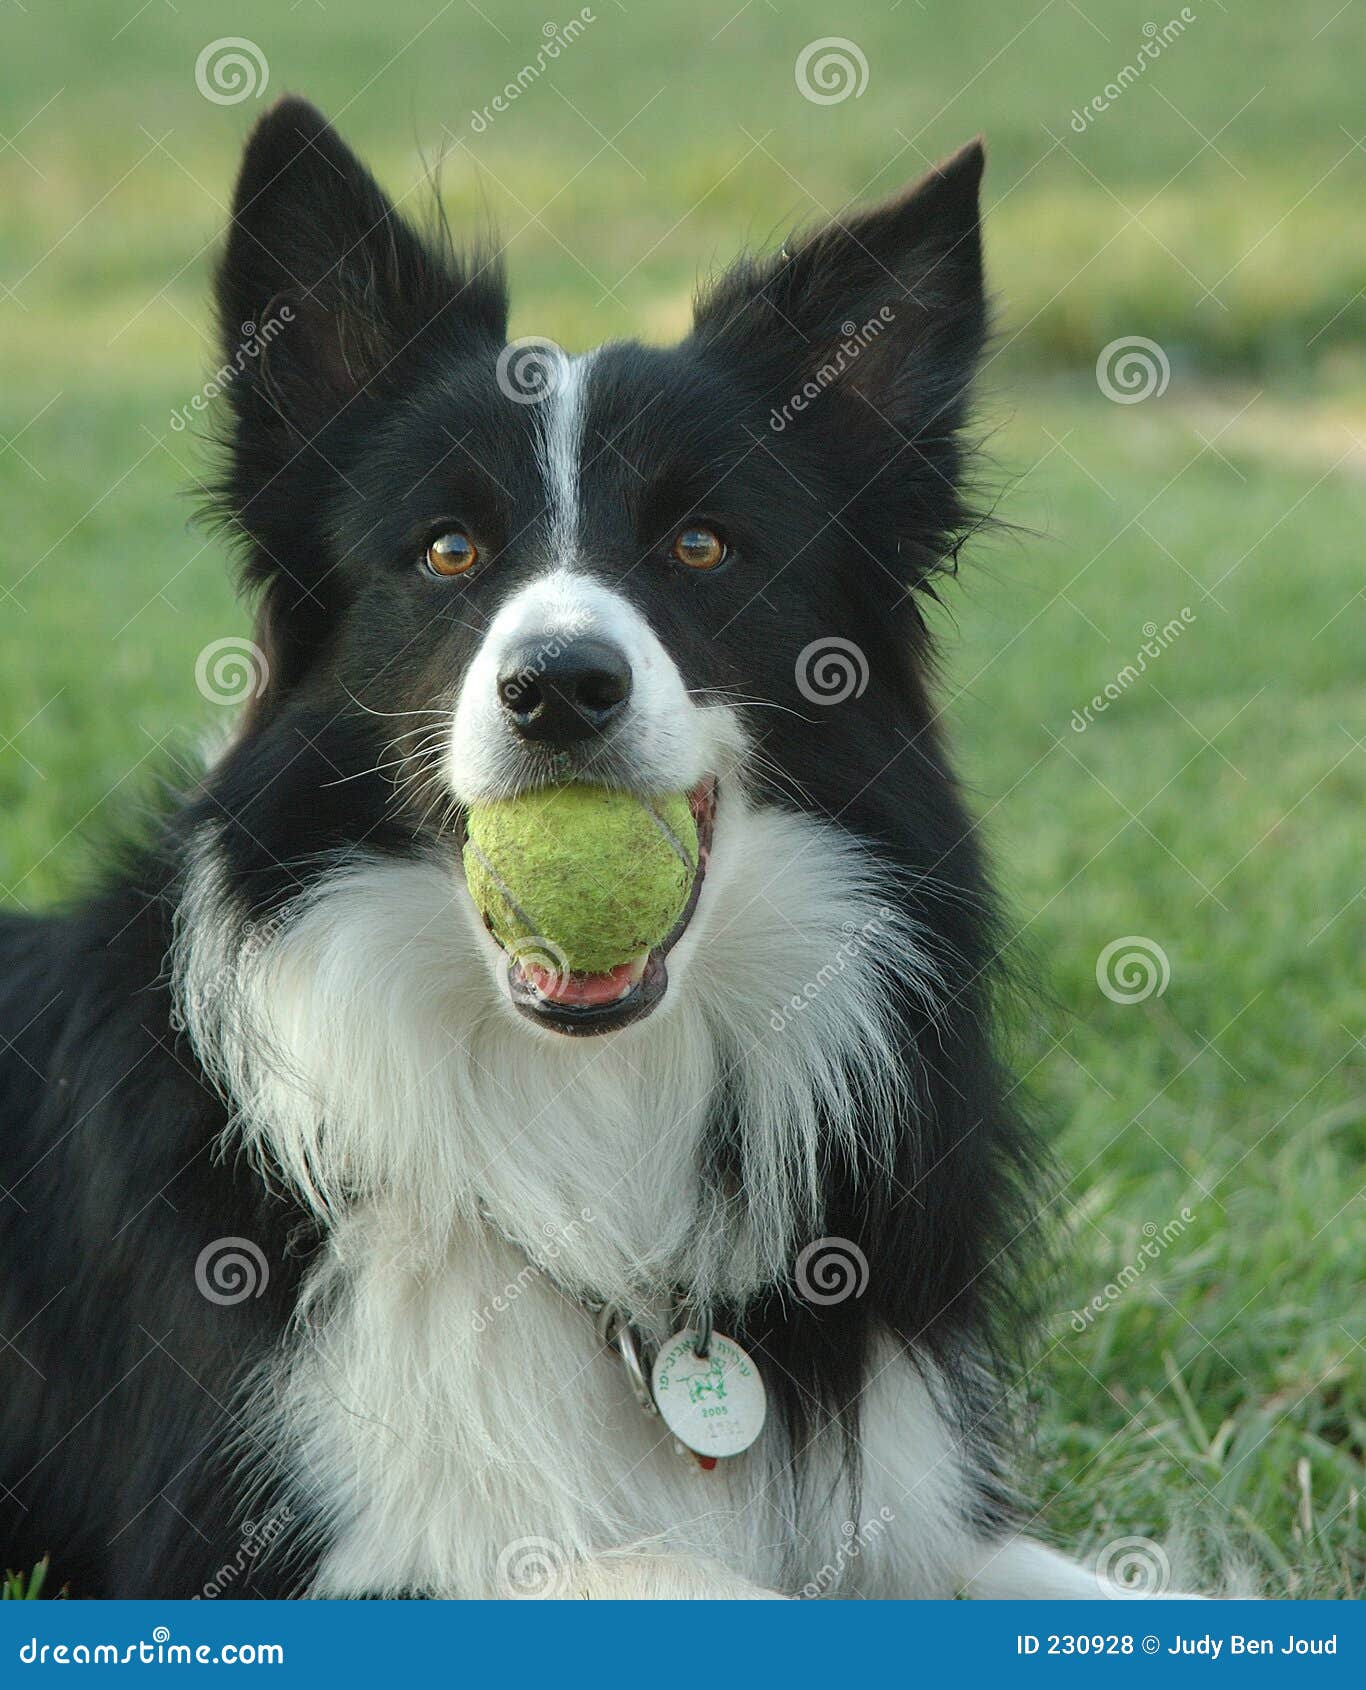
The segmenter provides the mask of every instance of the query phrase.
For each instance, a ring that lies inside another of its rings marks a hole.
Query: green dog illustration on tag
[[[761,1432],[766,1414],[766,1392],[756,1364],[735,1341],[716,1331],[711,1334],[704,1356],[696,1353],[702,1334],[686,1328],[674,1334],[661,1347],[652,1368],[651,1385],[659,1413],[679,1441],[700,1457],[736,1456],[751,1446]]]
[[[713,1352],[706,1370],[684,1376],[690,1402],[695,1405],[710,1399],[721,1402],[726,1396],[724,1370],[718,1357]]]

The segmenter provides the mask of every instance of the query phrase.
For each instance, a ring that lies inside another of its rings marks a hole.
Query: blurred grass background
[[[166,738],[213,721],[194,684],[194,657],[209,640],[244,629],[218,544],[186,526],[203,446],[170,422],[214,367],[205,290],[240,144],[260,100],[215,104],[195,86],[200,51],[228,33],[255,44],[268,66],[267,96],[292,88],[323,104],[395,194],[418,206],[435,161],[455,228],[498,228],[516,285],[515,333],[545,333],[574,349],[614,335],[672,336],[685,324],[692,286],[736,251],[896,187],[979,129],[988,137],[987,245],[1001,331],[984,380],[984,422],[1001,515],[1033,532],[975,546],[944,620],[953,728],[1046,999],[1021,1032],[1021,1071],[1057,1146],[1066,1180],[1054,1205],[1069,1248],[1037,1368],[1039,1529],[1065,1542],[1232,1528],[1282,1591],[1360,1594],[1366,1113],[1362,1084],[1362,530],[1366,509],[1366,127],[1360,96],[1366,13],[1358,3],[1198,5],[1142,75],[1093,116],[1092,103],[1181,8],[1141,11],[1118,0],[825,6],[706,0],[672,9],[599,0],[581,34],[499,114],[471,123],[574,13],[525,4],[417,3],[85,0],[79,11],[0,5],[0,876],[15,903],[40,904],[68,885],[82,830],[146,789]],[[863,92],[828,105],[803,98],[793,68],[806,44],[832,34],[854,41],[868,68]],[[1107,399],[1095,375],[1102,347],[1137,335],[1158,343],[1171,372],[1164,392],[1130,405]],[[1161,946],[1171,969],[1166,991],[1126,1005],[1097,989],[1097,956],[1131,934]],[[1184,608],[1186,628],[1089,726],[1078,713]],[[1120,1296],[1104,1290],[1184,1208],[1193,1217]]]

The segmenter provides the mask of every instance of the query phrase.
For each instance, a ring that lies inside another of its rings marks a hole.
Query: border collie
[[[900,194],[735,267],[701,297],[687,338],[667,350],[623,342],[571,357],[549,342],[508,342],[500,266],[404,219],[316,109],[286,98],[249,138],[216,285],[228,419],[213,512],[237,535],[256,609],[253,695],[229,745],[85,900],[61,913],[0,919],[1,1549],[17,1563],[50,1551],[74,1595],[1078,1597],[1118,1589],[1023,1533],[1009,1475],[1008,1383],[1027,1267],[1033,1151],[996,1053],[998,922],[975,830],[945,757],[923,604],[974,521],[960,487],[969,387],[986,331],[977,198],[984,154],[974,142]],[[576,779],[640,794],[690,792],[706,850],[701,895],[636,983],[562,991],[486,932],[461,877],[468,806]],[[648,1371],[678,1329],[748,1359],[766,1391],[767,1421],[745,1453],[699,1460],[656,1413]]]

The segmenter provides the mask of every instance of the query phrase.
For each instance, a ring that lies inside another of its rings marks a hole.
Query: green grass
[[[37,1600],[41,1598],[49,1569],[49,1558],[45,1556],[26,1574],[9,1570],[0,1581],[0,1600]]]
[[[591,6],[597,19],[506,112],[475,134],[470,121],[537,54],[544,22],[576,15],[517,0],[478,12],[464,1],[393,0],[387,5],[239,0],[231,31],[258,44],[269,66],[268,96],[288,87],[307,92],[340,118],[398,194],[419,200],[425,169],[445,151],[448,200],[459,221],[495,216],[518,280],[522,326],[580,344],[680,323],[693,282],[746,238],[756,241],[864,195],[889,192],[980,129],[988,133],[992,272],[1027,358],[1090,361],[1110,338],[1141,331],[1207,368],[1361,370],[1366,317],[1359,67],[1366,52],[1366,14],[1333,0],[1192,8],[1197,18],[1114,104],[1077,135],[1071,117],[1137,57],[1147,19],[1163,25],[1181,6],[1141,13],[1122,0],[876,6],[836,21],[821,0],[782,5]],[[206,254],[219,235],[233,152],[259,102],[216,107],[197,94],[192,70],[218,16],[201,5],[84,0],[80,31],[62,31],[42,8],[4,10],[0,112],[19,152],[0,148],[0,278],[24,304],[6,358],[7,382],[49,383],[53,365],[39,326],[60,324],[60,368],[117,371],[174,337],[183,392],[208,354],[197,338]],[[798,94],[793,65],[804,43],[847,29],[869,65],[863,95],[817,107]]]
[[[1360,1590],[1364,1546],[1356,1510],[1366,1426],[1361,1320],[1366,1102],[1362,1094],[1361,831],[1366,786],[1354,537],[1366,507],[1361,481],[1268,463],[1221,440],[1209,451],[1166,399],[1126,411],[1094,394],[1052,393],[1017,415],[1004,437],[1026,476],[1007,510],[1048,530],[1043,543],[1017,543],[966,571],[956,627],[954,726],[1019,914],[1020,948],[1045,971],[1054,1001],[1024,1035],[1027,1082],[1055,1127],[1067,1181],[1056,1209],[1070,1241],[1046,1357],[1037,1373],[1054,1527],[1104,1540],[1178,1521],[1235,1528],[1298,1593]],[[1136,934],[1163,948],[1171,975],[1164,994],[1116,1004],[1097,988],[1096,961],[1109,942]],[[1167,625],[1186,608],[1192,619],[1122,696],[1088,725],[1077,712],[1139,654],[1146,624]],[[1147,1270],[1078,1332],[1071,1320],[1130,1263]],[[1155,1261],[1143,1246],[1178,1220]]]
[[[493,216],[510,239],[519,332],[545,331],[573,347],[619,333],[670,334],[684,321],[691,284],[739,244],[897,183],[980,127],[990,135],[989,251],[1004,331],[986,379],[1002,514],[1035,533],[977,543],[944,619],[952,727],[1018,916],[1016,948],[1047,984],[1041,1007],[1020,1033],[1022,1074],[1065,1170],[1054,1212],[1070,1243],[1031,1389],[1038,1404],[1044,1529],[1065,1541],[1160,1533],[1182,1519],[1240,1533],[1279,1590],[1360,1595],[1366,1558],[1357,1507],[1366,1424],[1362,1335],[1366,1113],[1362,1089],[1360,539],[1366,508],[1366,293],[1359,78],[1366,19],[1359,6],[1212,8],[1082,137],[1067,119],[1133,56],[1145,17],[1113,0],[1048,5],[878,8],[837,24],[820,5],[663,8],[596,6],[600,20],[482,137],[467,122],[537,47],[545,9],[499,6],[494,27],[462,4],[406,46],[433,12],[423,0],[288,7],[243,0],[230,25],[266,50],[272,87],[305,90],[336,112],[398,194],[416,188],[447,127],[469,145],[445,165],[446,200],[458,224]],[[76,32],[34,8],[0,18],[0,132],[23,151],[0,155],[0,588],[0,880],[14,902],[40,904],[68,885],[87,830],[139,798],[185,730],[223,726],[194,688],[194,657],[209,640],[244,629],[218,546],[186,527],[200,448],[169,424],[211,365],[204,286],[237,148],[255,103],[220,109],[194,92],[194,55],[223,28],[205,8],[90,3]],[[857,39],[870,64],[865,96],[818,108],[796,94],[791,67],[801,45],[838,27]],[[1103,344],[1128,333],[1159,340],[1173,371],[1166,396],[1128,407],[1104,399],[1091,372]],[[1130,934],[1161,946],[1171,971],[1164,994],[1119,1005],[1097,988],[1098,954]],[[1081,733],[1072,720],[1184,606],[1186,629]],[[1110,1300],[1104,1288],[1143,1254],[1148,1226],[1170,1237],[1134,1284]]]

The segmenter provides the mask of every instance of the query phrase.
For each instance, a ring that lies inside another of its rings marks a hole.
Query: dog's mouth
[[[687,795],[697,829],[698,843],[697,868],[685,907],[667,936],[647,953],[602,973],[580,973],[556,966],[556,959],[533,946],[517,955],[505,948],[505,986],[516,1010],[545,1029],[572,1036],[591,1036],[615,1031],[649,1015],[665,997],[669,983],[667,957],[689,926],[695,913],[709,863],[717,803],[717,782],[709,775]]]

